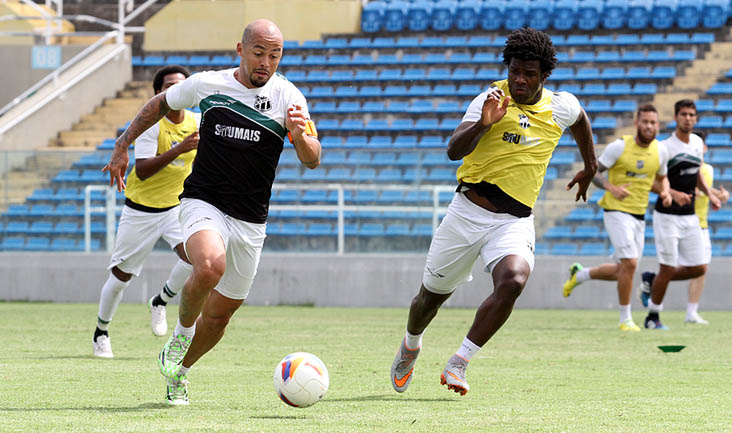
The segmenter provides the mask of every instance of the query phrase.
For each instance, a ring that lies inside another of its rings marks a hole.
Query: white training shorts
[[[645,226],[645,221],[637,219],[632,215],[625,212],[617,211],[605,211],[603,214],[604,225],[609,237],[614,250],[612,257],[617,263],[622,259],[638,259],[642,257],[644,248]]]
[[[266,224],[259,224],[251,223],[234,218],[224,213],[214,206],[202,200],[185,198],[181,202],[180,220],[186,244],[189,238],[194,234],[202,230],[210,230],[218,233],[222,240],[226,249],[226,270],[214,289],[227,298],[241,300],[246,299],[253,282],[258,266],[265,237]]]
[[[696,266],[706,264],[710,261],[706,258],[703,236],[697,215],[677,215],[662,213],[654,210],[653,217],[654,234],[658,261],[662,264],[670,266]]]
[[[423,275],[423,285],[431,292],[439,294],[448,294],[453,292],[457,285],[472,279],[471,270],[479,255],[483,259],[485,272],[491,272],[499,261],[509,255],[517,255],[525,259],[531,270],[534,266],[534,252],[535,236],[533,215],[523,218],[503,213],[493,213],[471,202],[462,192],[456,193],[448,207],[446,215],[437,229],[431,243]]]
[[[707,265],[711,262],[712,254],[712,248],[710,236],[708,227],[707,229],[702,229],[702,239],[704,250],[704,260]]]
[[[117,231],[114,250],[111,257],[108,269],[116,267],[126,273],[139,276],[145,261],[154,246],[161,237],[173,248],[182,242],[183,238],[179,218],[179,206],[160,213],[146,212],[133,209],[128,206],[124,206],[121,215]]]

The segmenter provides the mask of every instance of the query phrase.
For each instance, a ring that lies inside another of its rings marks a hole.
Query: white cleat
[[[189,403],[187,387],[189,383],[186,377],[178,375],[173,378],[166,378],[167,383],[166,394],[166,400],[167,404],[175,406],[180,405],[189,405]]]
[[[166,307],[162,305],[158,306],[153,306],[152,302],[155,296],[151,297],[147,304],[149,310],[151,314],[151,325],[152,333],[157,336],[166,336],[168,328],[166,317]]]
[[[685,323],[696,324],[705,325],[709,325],[709,322],[697,314],[693,315],[695,316],[688,317],[688,315],[685,320]]]
[[[93,341],[93,356],[101,358],[113,358],[113,353],[111,347],[111,343],[110,338],[106,335],[101,335],[97,337],[96,341]]]

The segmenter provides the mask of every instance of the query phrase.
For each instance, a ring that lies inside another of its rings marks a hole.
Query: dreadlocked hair
[[[503,50],[503,63],[508,66],[513,57],[524,61],[537,60],[540,62],[541,72],[550,74],[557,64],[556,51],[552,42],[548,35],[541,31],[531,28],[525,27],[513,31],[508,37]]]

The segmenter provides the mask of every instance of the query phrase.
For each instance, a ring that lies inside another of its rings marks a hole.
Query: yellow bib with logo
[[[152,208],[165,208],[177,206],[180,202],[178,197],[183,189],[183,182],[191,172],[194,159],[196,155],[196,149],[182,154],[159,171],[145,180],[140,180],[134,168],[130,172],[127,179],[126,197],[135,203]],[[158,139],[157,155],[163,154],[181,142],[198,128],[196,117],[192,112],[186,110],[184,121],[179,124],[174,124],[164,118],[160,120],[158,124],[160,128]]]
[[[625,187],[630,194],[622,200],[617,199],[607,190],[598,204],[606,210],[615,210],[637,215],[645,215],[648,206],[649,194],[657,173],[660,167],[659,144],[655,138],[648,147],[642,147],[637,144],[634,137],[630,135],[622,136],[625,146],[623,152],[613,166],[609,168],[609,182],[614,185],[629,185]]]
[[[473,152],[463,158],[463,162],[457,172],[458,182],[473,183],[486,182],[497,185],[502,191],[519,202],[529,207],[533,207],[539,194],[550,158],[563,132],[562,128],[554,122],[552,115],[552,92],[543,88],[541,99],[534,105],[521,105],[512,100],[509,104],[505,116],[493,125],[482,137]],[[507,80],[502,80],[492,84],[503,90],[506,95],[510,95]]]
[[[700,225],[702,229],[708,229],[709,197],[702,192],[695,197],[695,212],[699,219]],[[710,189],[712,188],[714,177],[713,167],[705,162],[700,168],[702,176],[705,182]]]

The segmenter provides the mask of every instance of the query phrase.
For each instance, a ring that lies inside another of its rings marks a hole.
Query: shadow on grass
[[[136,412],[154,409],[175,409],[175,407],[162,402],[157,403],[149,402],[137,406],[123,407],[92,407],[94,406],[79,407],[4,407],[0,406],[0,413],[5,412],[25,412],[48,411],[69,411],[92,412],[117,413]]]
[[[298,420],[303,419],[308,419],[310,418],[304,415],[299,416],[295,416],[289,415],[291,416],[269,415],[263,415],[259,416],[252,416],[248,418],[255,419],[271,419],[275,420],[282,419],[294,419]]]
[[[94,360],[99,362],[103,362],[134,361],[140,361],[145,360],[150,358],[146,357],[116,357],[112,359],[104,359],[95,357],[92,355],[50,355],[46,356],[37,356],[25,357],[22,359],[47,360]]]
[[[451,398],[416,398],[401,396],[390,394],[380,394],[378,395],[372,395],[344,398],[326,398],[320,403],[337,402],[360,401],[397,401],[420,402],[453,402],[458,400]]]

